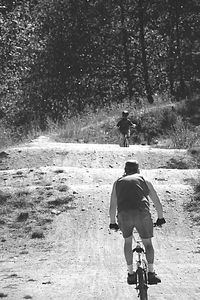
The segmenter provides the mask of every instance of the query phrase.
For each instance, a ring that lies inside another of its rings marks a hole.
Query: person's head
[[[125,175],[130,175],[132,174],[139,173],[139,163],[135,160],[130,160],[126,162],[125,165]]]
[[[129,114],[129,112],[125,110],[122,112],[122,117],[125,118],[127,118]]]

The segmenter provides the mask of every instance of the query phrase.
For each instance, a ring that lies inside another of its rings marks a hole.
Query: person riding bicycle
[[[133,128],[137,127],[136,126],[136,124],[132,123],[128,118],[129,112],[125,110],[122,113],[122,117],[117,124],[117,126],[119,130],[119,131],[122,135],[123,139],[126,134],[128,139],[130,136],[130,131],[131,133],[130,129]]]
[[[162,281],[161,280],[154,271],[154,249],[152,244],[153,230],[153,225],[149,205],[149,198],[151,199],[156,209],[158,217],[156,225],[160,226],[166,222],[163,216],[163,210],[162,205],[156,191],[151,183],[143,178],[140,174],[138,161],[134,160],[132,161],[127,161],[125,165],[125,171],[124,175],[114,182],[111,195],[109,212],[110,216],[110,229],[120,229],[122,232],[124,240],[124,254],[128,269],[127,284],[136,284],[136,272],[133,271],[133,258],[132,247],[133,229],[136,228],[144,245],[145,249],[148,266],[148,284],[156,284]],[[118,213],[117,217],[118,225],[116,222],[116,212]]]

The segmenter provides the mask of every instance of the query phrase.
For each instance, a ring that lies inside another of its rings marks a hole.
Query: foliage
[[[141,98],[154,99],[156,93],[168,91],[177,99],[191,95],[194,89],[199,90],[199,45],[198,34],[200,5],[198,1],[172,0],[151,1],[143,0],[126,1],[78,0],[14,0],[2,1],[0,8],[1,37],[0,52],[0,99],[1,113],[12,126],[20,126],[36,121],[43,130],[48,126],[47,121],[50,117],[54,122],[62,120],[65,116],[71,117],[81,112],[88,106],[95,110],[100,107],[110,106],[114,103],[120,103],[129,98],[130,103],[138,104]],[[159,133],[153,124],[154,129],[149,129],[149,135],[155,136]],[[153,117],[149,116],[152,122],[156,122]],[[153,98],[149,95],[149,91],[154,94]],[[188,102],[189,108],[193,105]]]
[[[19,126],[17,127],[5,122],[4,120],[0,120],[0,149],[4,149],[10,146],[18,144],[27,141],[29,141],[34,138],[35,138],[42,133],[38,125],[33,122],[31,124],[30,122],[28,126]]]
[[[148,144],[150,144],[153,138],[157,137],[161,134],[161,130],[159,125],[159,121],[160,121],[154,113],[150,113],[148,114],[142,115],[138,121],[138,131],[142,133],[143,135],[144,140],[146,140]]]
[[[176,148],[180,149],[183,148],[189,148],[192,146],[198,141],[200,136],[200,132],[192,130],[191,126],[187,123],[185,122],[181,116],[178,116],[177,119],[176,123],[173,125],[172,126],[172,130],[171,128],[170,135],[175,149]]]
[[[4,148],[13,144],[24,142],[33,139],[42,134],[50,136],[57,141],[62,142],[98,143],[111,143],[118,144],[120,137],[116,125],[121,115],[122,110],[125,108],[130,112],[130,119],[138,125],[133,131],[131,137],[131,144],[139,144],[143,143],[155,146],[159,140],[159,147],[172,148],[186,148],[190,147],[190,153],[193,158],[194,163],[198,168],[200,165],[199,144],[198,144],[200,132],[197,127],[187,125],[180,116],[178,110],[172,110],[171,105],[157,108],[157,105],[150,107],[146,105],[140,109],[132,108],[128,102],[121,104],[114,104],[108,107],[102,109],[98,109],[94,112],[89,108],[84,110],[82,114],[69,118],[64,116],[62,121],[54,121],[48,117],[46,121],[46,131],[41,132],[40,128],[37,123],[32,122],[27,126],[16,127],[2,121],[0,121],[0,146]],[[184,161],[177,164],[184,167]],[[171,162],[169,166],[176,165],[176,162]]]
[[[169,129],[172,126],[177,122],[177,114],[179,113],[174,111],[176,110],[172,107],[172,108],[165,109],[167,108],[165,108],[160,112],[161,116],[160,126],[163,132],[163,133],[167,133]]]
[[[133,139],[134,142],[138,142],[139,143],[144,141],[144,140],[149,144],[153,143],[154,141],[155,140],[164,135],[168,135],[169,130],[170,130],[172,125],[176,123],[177,119],[177,112],[174,111],[173,107],[169,106],[169,107],[160,108],[156,108],[153,110],[148,110],[148,109],[141,114],[138,114],[136,118],[137,128],[137,132],[134,138]]]
[[[169,137],[171,141],[167,147],[187,148],[196,143],[197,136],[199,136],[198,131],[188,125],[186,125],[177,111],[173,108],[169,107],[160,108],[158,109],[155,105],[154,109],[146,107],[145,109],[136,110],[128,106],[128,104],[124,106],[130,111],[130,118],[132,122],[137,124],[136,129],[133,130],[130,140],[131,140],[131,144],[139,144],[143,143],[148,144],[155,144],[156,140]],[[70,142],[101,143],[119,143],[119,134],[117,130],[116,125],[121,115],[124,105],[114,105],[111,107],[102,109],[93,114],[91,111],[85,111],[82,116],[67,119],[59,125],[57,125],[57,129],[54,130],[54,137],[57,141]]]
[[[199,124],[200,126],[200,97],[197,95],[193,97],[184,101],[182,105],[180,105],[178,111],[179,109],[179,114],[181,114],[185,120],[187,120],[194,125],[198,126]]]

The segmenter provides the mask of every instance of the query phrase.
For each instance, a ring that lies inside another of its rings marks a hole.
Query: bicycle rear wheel
[[[136,288],[139,292],[139,294],[140,300],[148,300],[148,296],[147,291],[148,288],[147,283],[147,275],[145,271],[145,270],[140,267],[139,266],[136,272],[137,274],[137,280],[138,284]]]
[[[129,147],[129,143],[128,138],[127,136],[124,136],[124,140],[123,145],[125,147]]]

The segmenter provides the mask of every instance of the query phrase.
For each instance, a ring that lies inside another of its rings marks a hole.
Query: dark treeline
[[[200,4],[199,0],[90,0],[0,0],[0,94],[1,114],[5,114],[17,125],[35,120],[39,121],[40,125],[45,125],[46,116],[58,121],[64,115],[70,116],[88,106],[93,108],[108,105],[114,102],[121,102],[125,99],[137,103],[140,97],[145,97],[149,103],[153,103],[155,93],[163,93],[167,92],[176,99],[184,98],[196,90],[200,84],[199,64],[200,60],[199,38],[200,18]]]

